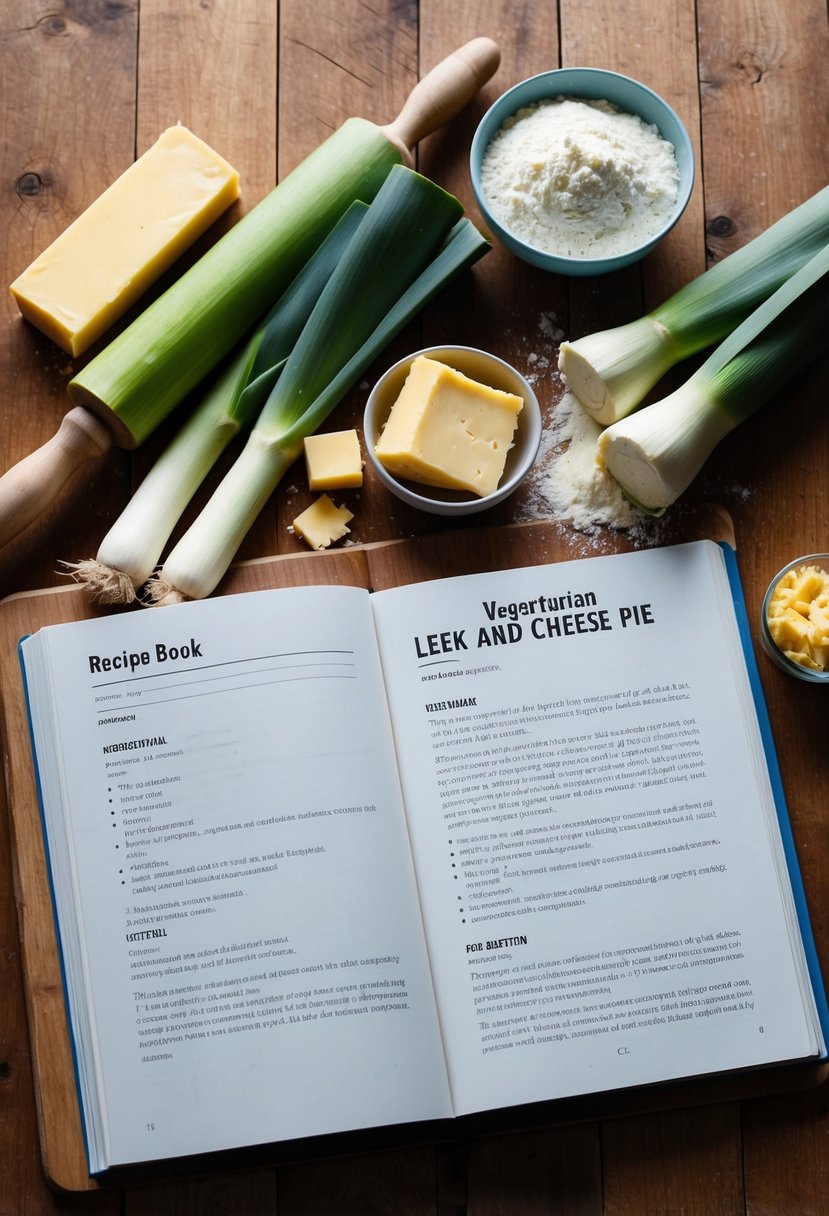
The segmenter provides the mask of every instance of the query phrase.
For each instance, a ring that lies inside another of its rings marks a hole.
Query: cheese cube
[[[805,605],[805,610],[808,611],[808,605],[824,591],[826,576],[816,566],[809,566],[794,572],[794,578],[792,590],[792,599],[797,602],[797,610],[802,612],[801,604]]]
[[[774,640],[780,648],[788,651],[794,649],[806,651],[808,647],[809,631],[809,624],[800,614],[789,609],[783,614],[770,619],[770,629]]]
[[[84,352],[221,213],[239,197],[239,175],[227,162],[184,126],[170,127],[13,282],[10,289],[23,316],[73,357]]]
[[[418,356],[412,363],[407,379],[375,446],[375,453],[380,463],[392,474],[424,484],[468,491],[482,497],[492,493],[500,482],[523,404],[522,397],[477,382],[445,364],[425,356]]]
[[[359,487],[363,480],[361,452],[356,430],[350,430],[310,435],[303,440],[308,484],[313,491],[333,489]]]
[[[337,507],[328,495],[323,494],[293,520],[293,531],[299,536],[313,549],[322,550],[351,531],[346,525],[353,517],[353,513],[343,506]]]

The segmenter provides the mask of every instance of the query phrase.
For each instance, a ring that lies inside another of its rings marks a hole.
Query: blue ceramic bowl
[[[514,86],[497,99],[481,120],[471,144],[470,168],[472,184],[478,206],[486,222],[504,245],[520,258],[540,268],[571,276],[599,275],[613,271],[638,261],[657,245],[676,224],[686,207],[694,184],[695,168],[693,148],[687,131],[674,111],[655,93],[644,85],[619,73],[593,68],[564,68],[539,74]],[[485,151],[505,120],[524,107],[559,96],[589,99],[603,99],[657,127],[661,135],[674,146],[680,177],[676,202],[670,217],[660,230],[636,247],[612,256],[579,258],[559,255],[537,249],[520,239],[493,216],[483,192],[481,182],[481,167]]]

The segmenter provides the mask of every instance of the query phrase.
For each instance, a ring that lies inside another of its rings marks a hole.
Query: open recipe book
[[[265,590],[42,628],[21,646],[89,1170],[351,1130],[445,1119],[553,1099],[826,1056],[825,1004],[742,607],[733,549],[703,540],[672,547],[436,580],[375,592],[336,585]]]

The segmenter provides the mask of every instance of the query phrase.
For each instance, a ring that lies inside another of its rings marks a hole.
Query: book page
[[[816,1051],[816,1035],[788,930],[791,899],[779,891],[774,812],[720,550],[708,541],[688,545],[428,583],[377,593],[373,601],[457,1114],[803,1057]]]
[[[360,589],[328,587],[257,592],[50,628],[23,644],[58,908],[77,902],[80,927],[74,966],[91,997],[88,1016],[79,996],[73,1002],[73,1030],[91,1040],[78,1062],[87,1115],[96,1099],[103,1110],[100,1152],[103,1163],[136,1161],[450,1114],[448,1088],[368,595]],[[49,760],[55,721],[62,733]],[[59,817],[64,806],[67,824],[62,844]]]

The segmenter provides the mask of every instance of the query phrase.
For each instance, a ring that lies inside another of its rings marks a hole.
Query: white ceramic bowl
[[[367,455],[380,480],[390,492],[404,502],[425,512],[448,516],[462,516],[486,510],[513,493],[534,462],[541,439],[541,411],[535,394],[527,381],[516,369],[496,356],[475,348],[459,346],[439,346],[417,351],[398,361],[381,376],[370,393],[364,412],[363,434]],[[377,439],[402,388],[412,362],[419,355],[426,355],[446,363],[462,373],[487,385],[522,396],[524,404],[519,416],[513,445],[508,454],[503,475],[496,491],[482,498],[462,491],[427,486],[395,477],[377,459],[374,450]]]
[[[660,96],[643,84],[619,73],[594,68],[578,67],[548,71],[524,80],[501,95],[483,116],[472,141],[470,159],[471,181],[479,209],[486,222],[504,245],[520,258],[540,268],[570,276],[599,275],[616,270],[640,260],[663,239],[679,220],[691,195],[695,174],[694,152],[687,131],[676,113]],[[659,231],[635,247],[613,256],[576,258],[544,251],[527,244],[502,224],[493,214],[482,188],[481,168],[485,150],[504,122],[522,108],[560,96],[607,101],[657,127],[661,135],[673,145],[680,176],[677,196],[671,215]]]

